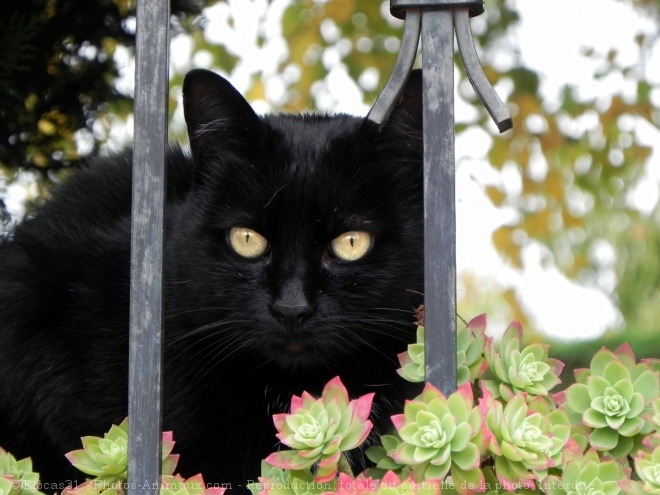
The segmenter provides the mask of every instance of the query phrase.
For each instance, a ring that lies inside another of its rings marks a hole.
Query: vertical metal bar
[[[452,10],[425,10],[422,15],[423,113],[424,142],[425,288],[425,312],[426,340],[425,344],[426,380],[447,395],[455,391],[456,387],[456,254],[455,188],[454,109],[454,35]]]
[[[153,493],[159,485],[161,459],[160,448],[161,431],[162,285],[163,222],[168,103],[169,7],[169,0],[139,0],[137,6],[135,113],[131,261],[129,380],[129,442],[128,475],[130,495]]]

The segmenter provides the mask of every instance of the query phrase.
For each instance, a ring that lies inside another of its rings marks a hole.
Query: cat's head
[[[367,366],[373,361],[393,360],[414,338],[413,309],[422,302],[423,278],[423,228],[421,122],[421,75],[414,74],[401,100],[382,132],[364,118],[341,115],[279,115],[257,116],[246,101],[226,80],[208,71],[193,70],[184,82],[184,105],[196,175],[195,185],[181,209],[172,237],[176,255],[168,284],[174,301],[167,313],[186,329],[184,335],[204,343],[221,359],[229,352],[290,368],[329,367],[356,360]]]

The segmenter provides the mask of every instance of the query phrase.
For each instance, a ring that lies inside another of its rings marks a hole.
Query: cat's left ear
[[[183,86],[184,113],[191,147],[195,159],[203,159],[204,155],[218,149],[244,155],[255,148],[252,143],[262,142],[263,128],[259,119],[243,96],[224,78],[210,71],[202,69],[195,69],[186,75]]]

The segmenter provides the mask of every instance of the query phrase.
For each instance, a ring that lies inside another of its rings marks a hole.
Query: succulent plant
[[[613,459],[601,459],[594,448],[585,453],[575,441],[569,439],[564,450],[562,457],[563,471],[561,477],[553,475],[547,477],[542,481],[541,485],[546,495],[572,495],[591,494],[616,495],[622,492],[620,483],[629,477],[629,468],[627,471]]]
[[[90,436],[81,438],[83,448],[66,454],[66,458],[78,469],[84,473],[95,477],[96,482],[100,489],[125,481],[127,477],[128,431],[128,418],[119,425],[113,425],[103,438]],[[179,456],[171,454],[174,444],[172,432],[163,432],[162,437],[162,475],[170,475],[174,472]]]
[[[570,425],[566,413],[561,409],[551,410],[546,400],[539,396],[528,403],[524,393],[516,394],[505,406],[493,397],[489,390],[483,387],[484,397],[479,401],[486,417],[486,424],[491,434],[488,448],[495,456],[495,470],[499,481],[507,489],[519,487],[534,488],[536,480],[545,478],[550,468],[561,463],[561,452],[570,437]]]
[[[336,479],[320,483],[315,481],[312,473],[308,470],[304,470],[292,471],[275,467],[264,461],[261,466],[261,475],[256,482],[248,484],[247,487],[253,495],[320,495],[324,493],[335,491],[337,484]]]
[[[60,495],[124,495],[125,491],[122,483],[118,483],[108,486],[104,483],[93,480],[90,480],[82,484],[75,486],[69,486],[62,491]]]
[[[558,377],[565,365],[561,362],[548,356],[549,346],[545,344],[532,344],[522,349],[522,328],[518,322],[514,322],[507,328],[499,344],[491,339],[487,339],[485,355],[489,367],[495,378],[493,381],[483,381],[496,399],[500,397],[505,401],[509,401],[516,393],[525,392],[530,401],[536,396],[547,396],[550,390],[562,381]]]
[[[423,382],[425,379],[425,361],[424,330],[424,326],[417,326],[416,339],[416,343],[407,345],[407,351],[399,354],[398,357],[401,367],[396,371],[405,379],[414,383]]]
[[[594,355],[589,370],[576,371],[577,383],[568,388],[565,393],[566,405],[569,410],[580,415],[582,422],[593,429],[589,436],[589,443],[598,450],[607,451],[615,457],[622,459],[630,453],[633,447],[633,437],[641,432],[646,433],[651,432],[654,426],[643,419],[651,409],[650,402],[660,395],[660,385],[658,372],[652,370],[648,363],[636,363],[630,347],[624,344],[615,353],[603,348]]]
[[[388,453],[393,453],[402,441],[398,436],[392,435],[381,435],[380,440],[380,445],[373,445],[366,450],[366,456],[376,466],[369,469],[369,474],[377,478],[382,478],[388,470],[394,472],[402,479],[407,478],[410,474],[411,468],[406,465],[390,457]]]
[[[39,484],[39,474],[32,471],[32,460],[28,458],[17,461],[13,455],[0,448],[0,493],[7,495],[36,495],[42,493],[38,490]]]
[[[486,314],[482,314],[469,321],[466,327],[459,328],[457,332],[457,385],[461,385],[465,383],[472,382],[480,378],[488,368],[488,364],[485,359],[484,352],[488,342],[492,340],[491,338],[486,336],[487,320]]]
[[[317,464],[315,480],[322,483],[336,477],[342,452],[353,449],[362,444],[372,429],[372,423],[368,420],[374,393],[368,394],[349,402],[348,393],[338,376],[324,386],[321,398],[316,399],[304,391],[301,397],[293,396],[291,403],[291,413],[273,415],[274,422],[278,431],[277,436],[282,443],[294,449],[271,454],[266,460],[269,464],[283,469],[302,470]]]
[[[380,481],[374,480],[370,478],[360,477],[353,479],[342,472],[338,478],[336,494],[340,495],[440,495],[441,481],[437,479],[417,482],[410,478],[402,480],[392,472],[387,472]]]
[[[455,482],[480,486],[483,482],[483,476],[479,468],[481,457],[481,450],[477,444],[482,433],[483,418],[480,409],[474,406],[474,401],[471,385],[467,383],[458,388],[448,399],[432,385],[427,384],[421,395],[414,400],[406,402],[403,414],[393,416],[392,420],[401,439],[395,449],[387,454],[395,461],[412,467],[412,473],[416,480],[444,479],[450,470]]]
[[[207,487],[201,474],[185,479],[178,475],[165,475],[161,476],[161,482],[160,495],[222,495],[227,489],[222,487]]]
[[[484,348],[489,337],[485,335],[487,316],[483,314],[472,319],[466,327],[462,327],[457,330],[457,384],[461,385],[465,383],[474,381],[482,376],[488,366],[484,358]],[[397,355],[401,366],[397,371],[402,377],[411,382],[423,382],[425,378],[425,352],[424,339],[425,327],[420,325],[417,329],[416,343],[408,345],[407,351]]]
[[[660,495],[660,437],[658,434],[647,437],[644,441],[645,450],[640,450],[634,460],[635,469],[643,485],[643,492],[649,494]]]

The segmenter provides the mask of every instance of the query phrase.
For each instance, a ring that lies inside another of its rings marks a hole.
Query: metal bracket
[[[403,91],[413,66],[420,38],[422,42],[423,134],[424,256],[424,280],[426,381],[448,395],[456,389],[456,224],[455,201],[454,98],[454,31],[469,80],[501,133],[512,127],[510,114],[486,78],[478,59],[469,24],[469,17],[483,13],[483,0],[391,0],[391,14],[405,19],[402,46],[391,77],[366,118],[382,129]]]
[[[401,48],[391,76],[369,113],[367,118],[382,129],[405,86],[416,57],[421,29],[423,8],[453,6],[453,24],[459,49],[467,75],[475,91],[494,121],[500,133],[512,128],[512,121],[509,112],[485,76],[477,55],[469,23],[469,17],[484,12],[482,2],[423,1],[399,0],[391,0],[391,13],[397,17],[405,19],[404,30]]]

